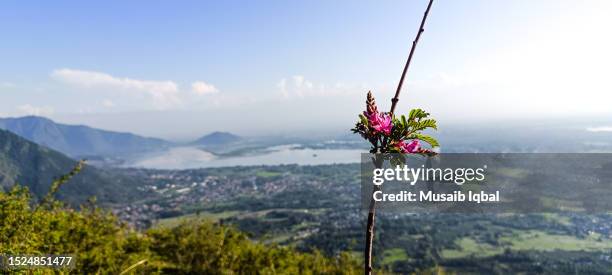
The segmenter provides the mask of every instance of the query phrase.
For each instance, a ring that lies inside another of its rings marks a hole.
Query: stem
[[[398,101],[399,101],[399,97],[407,71],[411,62],[414,52],[421,35],[424,31],[424,25],[433,2],[433,0],[430,0],[428,5],[425,11],[418,31],[416,37],[413,42],[409,55],[403,70],[398,86],[396,90],[395,95],[392,99],[392,103],[390,111],[390,114],[393,115],[396,106]]]
[[[374,230],[375,216],[375,210],[376,202],[372,199],[370,203],[370,207],[368,215],[368,224],[366,233],[366,237],[367,241],[366,240],[365,269],[365,274],[372,274],[372,256],[371,258],[373,243]]]
[[[376,208],[376,202],[372,196],[369,207],[368,217],[366,229],[366,238],[364,258],[364,273],[368,275],[372,274],[372,251],[373,247],[374,231]],[[423,16],[419,29],[415,38],[413,41],[409,55],[405,65],[395,94],[391,101],[392,103],[389,114],[393,116],[394,111],[397,104],[403,83],[414,53],[416,46],[417,45],[421,35],[424,31],[424,25],[433,2],[433,0],[430,0]],[[382,150],[386,150],[388,139],[384,138],[377,152],[378,153],[373,161],[376,168],[381,168],[384,160],[380,154]],[[373,192],[380,190],[382,188],[378,185],[374,187]]]
[[[366,237],[365,254],[364,252],[365,257],[364,261],[365,265],[365,274],[367,275],[372,274],[372,254],[374,234],[374,230],[376,207],[376,202],[372,195],[369,207],[368,217],[366,231]],[[373,160],[376,168],[381,168],[384,160],[383,156],[380,154],[378,152]],[[381,190],[380,185],[375,185],[373,191],[374,192]]]

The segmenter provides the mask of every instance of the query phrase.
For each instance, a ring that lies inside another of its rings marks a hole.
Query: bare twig
[[[118,275],[121,275],[126,274],[137,267],[147,262],[148,260],[149,259],[144,259],[132,265],[123,271]]]
[[[50,204],[53,202],[55,194],[58,192],[60,187],[66,183],[75,176],[80,173],[85,164],[86,160],[80,160],[72,169],[69,173],[63,175],[53,181],[47,194],[43,197],[41,201],[36,208]]]
[[[421,35],[424,31],[424,25],[433,2],[433,0],[430,0],[428,5],[425,11],[418,31],[416,37],[413,42],[408,58],[405,65],[397,88],[394,96],[392,99],[392,104],[390,110],[391,115],[393,114],[398,101],[399,101],[399,97],[407,71],[411,62],[414,52]]]
[[[374,234],[374,230],[376,207],[376,201],[372,198],[370,202],[368,216],[366,231],[366,239],[364,257],[365,257],[364,262],[365,267],[364,270],[366,275],[372,274],[372,254]],[[391,101],[392,103],[389,114],[392,116],[396,107],[406,74],[412,59],[416,46],[417,45],[421,35],[424,31],[424,25],[433,2],[433,0],[430,0],[424,14],[418,31],[413,43],[407,60],[405,65],[395,94]],[[383,162],[383,160],[381,156],[377,155],[373,160],[376,167],[381,169]],[[375,186],[374,191],[380,190],[380,186]],[[387,138],[383,142],[383,147],[387,142]]]

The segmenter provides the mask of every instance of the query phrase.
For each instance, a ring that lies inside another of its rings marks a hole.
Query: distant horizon
[[[567,129],[576,130],[575,126],[580,122],[581,128],[583,131],[603,134],[612,133],[612,118],[605,117],[585,116],[574,116],[572,117],[553,117],[534,119],[526,121],[522,119],[502,119],[486,121],[480,121],[464,125],[460,122],[448,122],[442,121],[444,132],[455,130],[469,130],[478,132],[477,129],[484,131],[491,127],[501,130],[510,130],[519,125],[524,129],[535,129],[541,127],[562,127]],[[241,137],[248,138],[282,137],[291,138],[302,138],[307,140],[348,138],[353,135],[347,128],[346,131],[326,129],[316,129],[299,131],[295,131],[258,133],[241,132],[224,129],[220,129],[174,138],[171,131],[164,132],[168,135],[150,135],[127,129],[118,129],[113,127],[107,128],[85,123],[74,123],[57,120],[49,117],[37,115],[26,115],[24,116],[0,116],[0,119],[20,119],[29,117],[47,119],[59,124],[74,126],[84,126],[99,130],[121,133],[125,133],[132,134],[148,138],[154,138],[179,143],[190,142],[203,137],[216,133],[230,133]],[[316,130],[318,133],[312,133],[312,130]]]

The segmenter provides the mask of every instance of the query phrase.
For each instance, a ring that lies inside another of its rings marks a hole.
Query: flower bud
[[[375,100],[371,92],[372,91],[368,91],[366,103],[366,111],[368,116],[370,116],[374,114],[377,114],[378,112]]]

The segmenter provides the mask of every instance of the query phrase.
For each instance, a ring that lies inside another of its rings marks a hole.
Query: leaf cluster
[[[418,140],[427,144],[432,148],[439,147],[440,145],[436,138],[425,134],[423,132],[430,129],[437,130],[437,120],[430,118],[430,114],[421,109],[412,109],[407,116],[403,115],[398,117],[393,114],[392,121],[392,130],[389,136],[382,133],[377,132],[373,129],[371,123],[364,114],[359,114],[359,119],[355,125],[356,126],[350,130],[354,133],[358,133],[372,144],[370,153],[401,153],[401,149],[396,146],[400,141],[409,142],[413,140]],[[424,150],[422,154],[433,154],[432,150]]]

